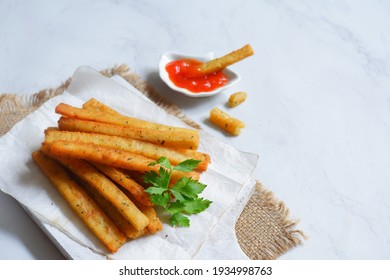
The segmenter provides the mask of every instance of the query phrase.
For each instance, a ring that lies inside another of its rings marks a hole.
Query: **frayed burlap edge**
[[[263,259],[275,259],[290,249],[302,243],[306,237],[302,231],[294,229],[299,221],[290,219],[289,215],[289,211],[284,203],[276,199],[271,191],[265,189],[258,181],[254,193],[237,221],[236,228],[237,239],[242,250],[246,254],[252,259],[262,260]],[[183,113],[177,106],[158,94],[156,90],[129,69],[127,65],[123,64],[101,71],[104,76],[111,77],[115,75],[119,75],[131,84],[156,104],[162,108],[167,112],[177,117],[192,127],[199,129],[199,125],[187,117]],[[0,107],[8,112],[31,111],[36,109],[50,98],[63,93],[70,84],[71,80],[70,78],[59,87],[40,91],[34,94],[26,96],[13,94],[4,94],[0,95]],[[264,215],[270,219],[260,226],[263,228],[271,228],[266,233],[258,231],[259,225],[262,221],[255,215]]]
[[[288,250],[301,244],[308,237],[301,231],[295,229],[300,220],[291,219],[289,211],[284,202],[277,199],[272,192],[263,187],[259,181],[256,181],[255,191],[238,219],[236,225],[236,232],[239,244],[244,253],[252,259],[263,260],[271,260],[276,259]],[[269,220],[264,218],[268,216]]]

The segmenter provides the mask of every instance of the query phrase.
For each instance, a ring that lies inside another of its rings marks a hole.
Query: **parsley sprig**
[[[187,215],[200,213],[209,207],[212,202],[209,200],[197,196],[205,189],[206,185],[194,179],[186,177],[182,177],[171,187],[169,187],[173,170],[187,172],[193,171],[200,161],[191,159],[182,162],[175,166],[172,166],[167,158],[161,157],[156,161],[149,164],[151,167],[157,164],[161,165],[158,172],[152,171],[145,173],[144,178],[145,182],[150,185],[146,190],[150,195],[151,202],[164,208],[171,216],[169,221],[172,226],[190,227],[190,221]]]

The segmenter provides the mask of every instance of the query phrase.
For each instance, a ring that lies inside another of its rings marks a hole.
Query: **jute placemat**
[[[298,221],[291,219],[288,210],[283,202],[275,198],[271,191],[264,188],[259,181],[257,182],[256,189],[239,218],[236,225],[236,232],[239,243],[244,253],[252,259],[262,260],[263,259],[275,259],[288,250],[302,243],[305,236],[302,231],[295,229]],[[34,94],[26,96],[11,94],[0,94],[0,136],[9,131],[13,125],[35,110],[48,99],[59,94],[63,93],[70,83],[70,78],[57,88],[51,89],[46,89]],[[140,78],[125,65],[120,65],[100,72],[107,77],[119,75],[135,87],[146,96],[169,113],[178,117],[190,125],[196,128],[200,128],[200,126],[184,115],[177,106],[160,96],[157,91]]]

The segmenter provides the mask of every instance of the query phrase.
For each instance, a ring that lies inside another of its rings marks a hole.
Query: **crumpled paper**
[[[254,190],[255,182],[251,177],[257,163],[258,155],[242,152],[222,142],[204,131],[200,131],[201,141],[199,150],[210,154],[212,161],[207,171],[201,175],[200,181],[208,185],[201,195],[214,202],[206,211],[190,217],[191,228],[173,228],[163,220],[163,230],[156,234],[129,241],[116,254],[110,254],[79,220],[49,181],[31,159],[31,153],[39,148],[44,138],[44,131],[47,127],[56,126],[59,116],[53,110],[60,101],[79,107],[86,101],[93,97],[125,114],[151,121],[177,126],[188,127],[181,120],[167,113],[148,99],[141,93],[121,78],[108,79],[90,67],[81,67],[75,72],[70,86],[62,95],[52,98],[31,114],[14,126],[9,133],[0,138],[0,169],[2,173],[0,180],[0,187],[2,191],[14,197],[31,215],[66,257],[73,259],[238,259],[248,259],[238,245],[235,233],[235,222]]]

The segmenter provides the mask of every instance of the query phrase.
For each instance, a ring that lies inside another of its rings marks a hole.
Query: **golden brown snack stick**
[[[91,197],[101,208],[119,229],[121,231],[130,239],[135,239],[146,234],[148,230],[147,231],[147,227],[144,229],[139,231],[134,228],[128,220],[124,218],[122,214],[109,202],[101,195],[90,185],[84,182],[83,186]]]
[[[147,225],[148,232],[152,234],[162,230],[163,226],[161,222],[161,221],[157,215],[155,210],[153,207],[145,206],[139,203],[135,200],[133,196],[128,190],[124,189],[124,193],[132,200],[134,201],[134,202],[141,211],[148,217],[150,222],[148,226]]]
[[[176,148],[178,149],[173,149],[180,153],[182,153],[186,157],[189,159],[193,159],[202,161],[198,164],[198,165],[195,170],[199,171],[203,171],[207,170],[208,166],[211,162],[211,158],[209,154],[200,152],[199,151],[186,149]]]
[[[194,150],[167,148],[147,142],[121,137],[118,139],[105,138],[96,143],[98,136],[94,142],[86,141],[81,137],[76,139],[72,137],[72,139],[63,136],[61,137],[50,137],[50,141],[58,140],[77,141],[103,145],[109,147],[118,148],[154,159],[158,159],[161,157],[167,157],[171,164],[175,165],[187,159],[192,159],[201,160],[197,167],[196,171],[205,171],[210,161],[209,155]],[[93,98],[90,99],[81,106],[85,109],[98,111],[109,114],[120,114],[112,108]],[[109,135],[93,134],[96,135],[100,135],[103,137],[112,137]],[[73,133],[79,133],[78,131]],[[130,175],[126,174],[124,175],[128,176]]]
[[[123,170],[126,174],[127,175],[129,176],[140,185],[145,189],[149,186],[145,183],[143,176],[144,178],[144,173],[142,172],[131,170]]]
[[[167,157],[172,164],[177,164],[187,159],[194,159],[203,161],[196,167],[200,170],[203,171],[207,169],[207,166],[210,162],[210,158],[208,154],[202,153],[195,150],[191,150],[180,148],[161,148],[160,146],[150,143],[142,141],[138,141],[132,138],[132,141],[135,141],[125,145],[118,145],[123,149],[133,152],[137,149],[143,152],[144,148],[136,145],[145,145],[147,152],[139,153],[149,158],[157,159],[161,157]],[[120,114],[110,107],[99,101],[93,98],[83,104],[84,109],[94,110],[104,112],[108,114]],[[132,146],[132,143],[134,143],[135,148],[126,148],[126,146]],[[183,157],[183,155],[178,155],[177,153],[185,155],[187,157]],[[66,139],[55,139],[58,140],[68,140]]]
[[[80,217],[83,222],[93,233],[107,248],[111,252],[115,252],[125,243],[126,238],[106,215],[76,182],[72,180],[64,168],[54,160],[45,155],[41,151],[37,151],[32,154],[33,159],[67,202],[75,213]]]
[[[84,109],[102,112],[103,113],[112,114],[114,115],[119,113],[110,107],[99,101],[94,98],[91,98],[91,99],[84,103],[82,107]]]
[[[58,131],[59,130],[58,127],[48,127],[45,129],[45,133],[49,131]]]
[[[95,162],[89,162],[94,166],[112,180],[122,187],[130,192],[135,200],[139,203],[136,205],[153,206],[150,200],[149,195],[140,184],[131,179],[131,177],[120,170],[116,168]],[[136,202],[133,200],[134,204]]]
[[[177,133],[184,133],[188,135],[188,137],[195,137],[199,134],[197,130],[165,125],[122,115],[118,113],[116,114],[108,113],[108,114],[103,111],[97,110],[92,110],[77,108],[70,105],[64,103],[60,103],[55,107],[55,112],[69,118],[85,120],[112,124],[126,126],[131,126],[141,128],[145,128],[162,131],[167,131]]]
[[[230,95],[228,102],[229,107],[231,107],[232,108],[237,106],[245,101],[247,97],[247,94],[248,93],[240,91],[242,92],[237,92]]]
[[[200,71],[205,74],[209,74],[218,71],[222,70],[230,65],[242,60],[245,58],[254,54],[252,47],[248,44],[243,47],[219,58],[214,59],[208,62],[204,63],[200,66]]]
[[[93,187],[108,201],[115,206],[118,210],[134,227],[138,231],[142,230],[149,224],[149,220],[121,190],[113,183],[111,181],[92,166],[85,161],[68,157],[65,155],[59,157],[50,152],[49,156],[53,157],[78,177]]]
[[[157,146],[148,146],[150,152],[142,155],[155,159],[162,157],[168,157],[172,164],[177,164],[187,159],[194,159],[202,161],[198,166],[199,170],[203,171],[207,169],[207,166],[210,162],[210,158],[208,154],[202,153],[194,150],[190,150],[181,148],[167,148],[167,151],[162,150],[160,151]],[[93,98],[83,104],[84,109],[94,110],[104,112],[108,114],[120,114],[110,107],[99,101]],[[172,150],[180,153],[190,157],[183,158],[178,155],[170,155]],[[142,141],[137,141],[142,143],[149,144]],[[122,149],[127,149],[123,146],[121,146]],[[65,139],[56,139],[59,140],[67,140]],[[141,147],[140,150],[144,150]],[[128,151],[132,151],[130,148]],[[138,140],[132,139],[134,141]],[[203,161],[205,161],[202,165]]]
[[[125,169],[141,171],[141,172],[152,171],[158,171],[160,166],[159,165],[149,166],[154,160],[147,158],[143,156],[112,148],[77,142],[61,141],[56,141],[48,145],[50,146],[50,153],[57,156],[66,157],[70,157],[92,161],[111,166]],[[172,177],[177,179],[184,176],[192,178],[196,180],[199,179],[199,173],[195,172],[183,172],[174,170],[172,173]]]
[[[133,139],[115,136],[92,133],[69,131],[47,131],[45,134],[45,143],[51,143],[55,141],[61,140],[86,143],[119,149],[144,156],[156,160],[162,157],[167,157],[170,161],[171,164],[176,165],[185,160],[193,158],[191,159],[201,160],[196,169],[199,171],[205,171],[210,163],[210,159],[209,155],[197,151],[184,149],[173,149],[167,148],[154,144]]]
[[[188,133],[184,133],[171,131],[163,131],[154,129],[142,128],[130,126],[123,126],[84,120],[65,118],[61,117],[58,122],[59,130],[76,131],[109,135],[129,138],[152,143],[163,146],[197,150],[199,143],[199,135],[189,135]]]
[[[145,205],[139,205],[139,209],[147,216],[150,222],[147,227],[149,233],[153,234],[157,232],[162,230],[163,227],[161,221],[158,217],[153,207],[143,206]]]
[[[229,133],[233,135],[239,135],[242,127],[243,129],[246,125],[241,121],[237,119],[232,117],[225,112],[217,108],[213,108],[210,112],[210,118],[209,116],[210,121],[222,129]]]

